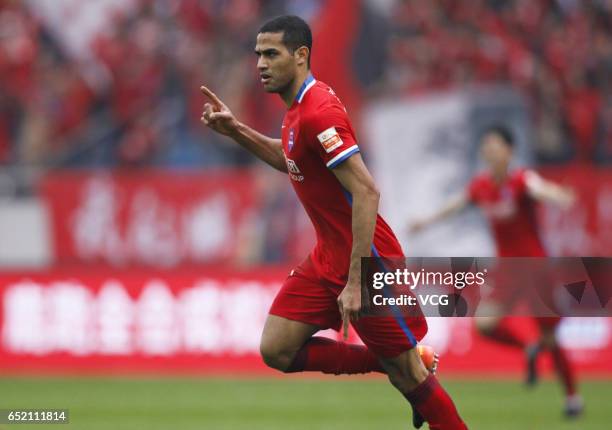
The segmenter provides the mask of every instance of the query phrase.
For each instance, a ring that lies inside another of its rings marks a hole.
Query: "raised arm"
[[[237,120],[229,108],[210,90],[206,87],[202,86],[200,91],[211,101],[205,103],[201,119],[204,124],[216,132],[231,138],[243,147],[265,162],[279,171],[287,173],[287,168],[282,149],[282,144],[280,139],[275,139],[265,136]]]
[[[469,203],[469,199],[466,193],[461,193],[450,200],[440,209],[427,217],[417,220],[411,222],[408,227],[410,232],[415,233],[433,224],[448,218],[460,212],[467,207]]]
[[[533,171],[527,171],[525,174],[525,181],[528,194],[533,198],[540,201],[554,204],[563,208],[567,208],[573,204],[575,200],[575,196],[574,192],[571,188],[565,187],[545,179]]]
[[[377,217],[379,200],[379,192],[359,153],[355,154],[332,170],[342,185],[352,195],[352,248],[350,260],[350,265],[347,284],[338,299],[340,309],[344,324],[344,332],[346,337],[349,319],[353,321],[358,318],[361,307],[361,257],[370,257]]]

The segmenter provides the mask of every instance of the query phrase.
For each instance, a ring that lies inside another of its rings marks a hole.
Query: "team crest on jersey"
[[[294,145],[294,130],[295,129],[291,128],[289,133],[288,146],[288,151],[290,152],[292,149]]]
[[[343,145],[343,142],[340,137],[335,127],[332,127],[317,135],[319,141],[327,153],[329,153]]]

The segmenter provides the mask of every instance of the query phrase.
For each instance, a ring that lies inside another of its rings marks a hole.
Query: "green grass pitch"
[[[355,378],[345,377],[313,379],[283,377],[265,379],[173,378],[0,378],[0,408],[68,408],[70,412],[70,425],[0,425],[0,429],[36,430],[46,428],[61,429],[174,430],[208,429],[223,430],[333,430],[410,429],[410,409],[401,396],[382,378]],[[517,381],[474,379],[452,379],[442,381],[455,400],[470,429],[521,430],[573,429],[583,430],[612,428],[612,381],[585,381],[580,385],[587,404],[585,417],[568,423],[561,415],[562,398],[559,387],[554,381],[545,381],[532,390],[528,390]]]

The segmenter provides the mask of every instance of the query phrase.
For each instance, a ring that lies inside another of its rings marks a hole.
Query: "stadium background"
[[[98,383],[88,379],[48,379],[49,375],[156,376],[199,375],[192,392],[223,392],[220,376],[271,377],[257,355],[259,336],[270,301],[289,269],[311,249],[312,230],[283,175],[269,170],[235,145],[211,133],[198,121],[204,101],[198,89],[203,82],[216,92],[244,122],[276,137],[285,106],[260,88],[252,48],[257,28],[267,17],[293,12],[309,20],[314,30],[313,70],[316,77],[332,85],[349,110],[365,157],[382,189],[382,212],[399,235],[408,256],[493,255],[486,225],[475,210],[416,236],[407,235],[406,222],[436,209],[480,168],[476,152],[477,135],[490,123],[506,123],[517,135],[518,162],[577,189],[578,203],[567,212],[545,207],[539,213],[544,239],[553,256],[610,256],[612,238],[612,3],[604,0],[472,0],[468,1],[230,0],[225,1],[3,0],[0,4],[0,379],[2,403],[46,401],[83,380],[83,390]],[[495,380],[522,375],[522,356],[479,339],[468,319],[432,319],[427,341],[442,353],[444,378],[457,378],[473,390],[457,403],[482,401],[481,387],[493,387]],[[600,379],[599,385],[589,385],[594,397],[611,399],[612,325],[610,319],[566,319],[559,331],[583,377]],[[275,380],[245,383],[253,396],[279,403]],[[117,378],[100,398],[113,398],[130,384]],[[171,392],[186,381],[151,382],[158,390]],[[537,334],[528,321],[515,321],[530,338]],[[510,388],[509,404],[521,405],[521,393]],[[545,402],[552,396],[543,391],[528,401]],[[316,382],[290,379],[298,388]],[[373,391],[382,389],[369,380],[361,383]],[[31,394],[43,385],[49,396]],[[224,428],[222,414],[213,428]],[[130,388],[145,390],[142,380]],[[318,397],[317,389],[304,396]]]

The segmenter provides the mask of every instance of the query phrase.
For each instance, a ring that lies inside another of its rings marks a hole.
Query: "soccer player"
[[[264,363],[283,372],[319,371],[334,374],[351,374],[377,371],[386,373],[390,381],[412,405],[416,415],[420,414],[432,429],[466,429],[452,400],[424,365],[415,346],[427,331],[425,318],[361,317],[361,258],[372,256],[402,256],[402,250],[392,230],[378,214],[379,192],[360,155],[354,132],[344,106],[329,86],[317,80],[310,72],[312,37],[309,25],[297,16],[282,16],[269,21],[259,31],[256,42],[257,68],[265,91],[279,94],[288,109],[282,124],[281,139],[266,137],[238,121],[226,105],[206,87],[200,88],[210,101],[204,105],[202,121],[213,130],[229,137],[277,170],[286,173],[315,228],[318,243],[306,260],[293,270],[283,284],[272,305],[263,331],[260,348]],[[329,328],[346,331],[350,322],[366,346],[353,345],[313,336],[319,330]]]
[[[431,224],[438,222],[460,212],[471,204],[478,206],[488,219],[496,243],[498,257],[544,257],[546,254],[538,233],[535,214],[535,203],[546,202],[566,207],[572,204],[574,196],[571,190],[546,180],[533,171],[524,169],[510,170],[513,153],[514,139],[509,130],[501,126],[493,126],[483,134],[480,144],[480,152],[488,168],[486,172],[473,178],[466,191],[450,201],[442,209],[426,218],[413,222],[410,227],[411,232],[416,232]],[[560,318],[536,318],[541,334],[539,342],[530,346],[516,333],[512,330],[510,318],[487,317],[477,319],[477,326],[481,334],[495,341],[509,346],[521,348],[526,352],[527,362],[527,384],[534,385],[537,379],[536,359],[542,348],[550,351],[557,371],[565,390],[566,399],[565,414],[570,417],[580,415],[583,407],[581,397],[577,394],[574,371],[566,353],[557,342],[555,331]],[[499,298],[496,303],[487,303],[496,306],[501,313],[505,300]]]

